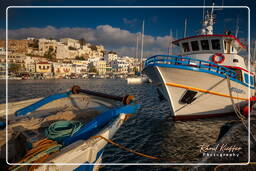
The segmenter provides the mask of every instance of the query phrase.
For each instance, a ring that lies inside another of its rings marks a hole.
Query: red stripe
[[[239,39],[232,35],[196,35],[198,36],[193,36],[180,39],[174,41],[171,43],[177,43],[178,41],[185,40],[193,38],[204,37],[213,37],[211,36],[220,37],[227,37],[232,38],[237,41],[240,45],[242,47],[246,49],[247,47],[241,43],[241,41]]]
[[[229,113],[213,114],[196,115],[187,115],[173,116],[173,120],[175,121],[182,120],[189,120],[202,119],[212,117],[217,117],[221,116],[234,115],[235,117],[235,113],[233,112],[229,112]]]
[[[247,70],[243,68],[235,66],[230,66],[220,65],[224,67],[231,68],[240,69],[251,74],[252,75],[254,75],[254,73],[250,72]]]

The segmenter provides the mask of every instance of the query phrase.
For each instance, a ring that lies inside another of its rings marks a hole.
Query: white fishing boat
[[[81,89],[77,86],[74,86],[71,91],[59,94],[52,95],[43,99],[36,99],[26,100],[19,102],[13,102],[8,104],[8,124],[6,128],[3,127],[5,114],[5,104],[0,105],[0,112],[2,131],[0,129],[1,163],[5,163],[5,153],[7,150],[8,156],[7,162],[13,165],[0,165],[1,170],[39,170],[43,171],[48,170],[62,171],[81,170],[98,170],[101,165],[95,165],[101,163],[104,148],[107,143],[107,139],[111,139],[127,118],[129,114],[135,113],[140,106],[134,103],[132,96],[120,97]],[[122,101],[122,105],[117,105],[112,100]],[[7,146],[4,139],[7,138]],[[7,137],[4,134],[8,131]]]
[[[247,49],[240,40],[229,32],[225,34],[213,34],[214,16],[214,5],[209,13],[207,10],[207,14],[203,16],[203,27],[199,35],[184,38],[171,42],[175,45],[181,48],[180,55],[157,55],[148,58],[145,63],[144,71],[152,81],[158,88],[159,93],[168,100],[171,109],[171,113],[174,119],[186,119],[203,118],[213,116],[218,116],[234,112],[233,105],[243,104],[249,97],[254,95],[255,85],[255,77],[253,67],[250,65],[251,71],[248,70],[249,66],[247,65],[246,58],[238,55],[239,52]]]

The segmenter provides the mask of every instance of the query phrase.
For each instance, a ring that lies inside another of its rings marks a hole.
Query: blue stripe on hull
[[[156,66],[161,67],[171,68],[175,68],[187,70],[190,70],[198,72],[202,72],[218,76],[224,78],[226,78],[226,76],[222,74],[217,73],[212,71],[205,70],[200,68],[193,67],[180,65],[162,64],[158,64],[160,63],[156,64],[156,63],[152,66],[150,66],[150,65],[145,68],[146,69],[148,67],[152,67]],[[248,85],[238,80],[231,77],[230,76],[230,80],[231,80],[238,83],[243,85],[247,87],[249,87]],[[251,89],[255,89],[255,87],[252,87],[250,86]]]
[[[95,162],[96,164],[96,162],[100,157],[103,153],[104,152],[104,148],[102,148],[97,154],[95,161],[91,164],[88,162],[84,163],[87,165],[82,165],[78,167],[75,169],[73,170],[76,171],[93,171],[93,169],[95,165],[93,165]]]

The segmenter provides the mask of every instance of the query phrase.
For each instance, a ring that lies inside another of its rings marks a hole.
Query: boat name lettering
[[[240,94],[244,94],[246,93],[242,90],[234,87],[232,87],[229,89],[233,92],[240,93]]]

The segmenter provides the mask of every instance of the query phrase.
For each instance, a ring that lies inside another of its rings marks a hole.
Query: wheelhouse
[[[213,53],[236,54],[242,50],[247,48],[234,36],[232,35],[198,35],[200,36],[196,36],[188,37],[174,41],[172,43],[180,47],[181,47],[182,56],[184,55],[197,54],[204,53],[202,54],[209,53]]]
[[[200,35],[188,37],[171,42],[181,48],[181,56],[193,58],[201,60],[210,61],[228,68],[236,72],[237,74],[237,79],[242,82],[248,85],[253,86],[255,85],[255,78],[254,73],[250,72],[246,69],[247,67],[243,57],[237,54],[242,50],[246,50],[246,46],[241,43],[235,36],[231,35]]]

